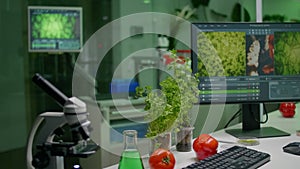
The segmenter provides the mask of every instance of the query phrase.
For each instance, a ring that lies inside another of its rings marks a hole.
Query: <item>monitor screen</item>
[[[237,137],[247,136],[264,137],[285,136],[290,134],[271,127],[260,128],[261,121],[259,116],[263,114],[262,103],[269,102],[300,101],[300,23],[193,23],[191,29],[192,51],[192,68],[194,73],[199,73],[199,84],[200,94],[199,98],[200,104],[229,103],[237,103],[242,105],[242,129],[229,129],[224,131]]]
[[[200,98],[200,103],[238,103],[296,101],[300,99],[300,24],[294,23],[194,23],[192,26],[192,68],[194,73],[199,73],[200,77],[200,82],[199,87],[201,91]]]
[[[29,43],[28,41],[29,52],[80,52],[82,45],[82,7],[63,7],[41,6],[28,6],[28,35]]]

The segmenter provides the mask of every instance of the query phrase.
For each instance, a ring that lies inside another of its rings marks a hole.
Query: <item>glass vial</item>
[[[125,130],[123,133],[124,149],[121,156],[118,169],[144,169],[144,168],[140,154],[137,148],[137,131],[135,130]]]

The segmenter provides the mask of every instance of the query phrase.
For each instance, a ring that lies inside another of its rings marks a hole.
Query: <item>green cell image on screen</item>
[[[246,40],[245,39],[245,32],[199,32],[198,35],[197,45],[198,53],[198,73],[202,76],[236,76],[245,75],[245,67],[246,63],[245,58],[246,58],[245,49]]]
[[[274,55],[275,73],[278,75],[296,75],[300,74],[300,32],[275,32],[274,36],[275,42],[275,47],[274,45],[275,50]]]
[[[76,38],[76,34],[74,29],[76,24],[76,18],[65,15],[64,15],[52,13],[50,14],[43,14],[35,15],[31,18],[33,23],[32,30],[32,38],[36,39],[40,38],[55,39],[71,39]]]

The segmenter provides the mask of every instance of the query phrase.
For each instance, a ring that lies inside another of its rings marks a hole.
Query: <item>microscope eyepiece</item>
[[[36,84],[41,88],[56,101],[62,106],[64,106],[65,103],[68,99],[68,97],[59,90],[47,80],[39,74],[37,73],[33,76],[32,81]]]
[[[90,131],[90,123],[88,120],[88,114],[86,108],[86,104],[78,98],[74,97],[69,98],[59,90],[47,80],[39,74],[37,72],[33,77],[32,79],[34,83],[35,83],[54,99],[63,107],[66,120],[72,130],[74,135],[80,134],[83,139],[88,139],[89,137]],[[79,141],[76,138],[75,141]]]

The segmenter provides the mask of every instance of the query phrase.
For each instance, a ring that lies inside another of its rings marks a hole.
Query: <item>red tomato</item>
[[[149,163],[150,169],[173,169],[176,161],[174,156],[173,153],[165,149],[159,148],[158,149],[154,151],[151,155],[149,159]]]
[[[217,152],[218,145],[218,141],[214,138],[211,136],[207,134],[201,134],[194,140],[193,145],[193,149],[195,152],[198,159],[201,160],[212,155],[216,154]]]

